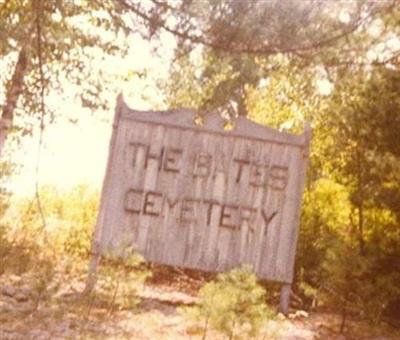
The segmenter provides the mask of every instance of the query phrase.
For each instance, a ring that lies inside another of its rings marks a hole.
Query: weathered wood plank
[[[189,109],[184,109],[164,111],[143,111],[131,110],[123,103],[122,115],[122,119],[133,120],[136,122],[144,122],[148,124],[165,124],[179,128],[188,129],[193,129],[219,135],[229,135],[236,138],[242,138],[247,139],[250,135],[253,140],[258,140],[277,143],[286,145],[287,144],[302,147],[304,144],[303,137],[279,131],[257,124],[243,117],[238,117],[236,124],[236,129],[229,131],[223,131],[223,119],[217,114],[209,114],[206,121],[203,126],[194,126],[193,122],[198,113]]]

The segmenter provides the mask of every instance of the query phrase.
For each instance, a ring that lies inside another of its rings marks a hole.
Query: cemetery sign
[[[301,201],[307,161],[310,131],[307,127],[301,136],[277,131],[255,123],[243,117],[238,118],[233,129],[229,131],[223,129],[224,120],[217,114],[206,115],[202,125],[195,125],[196,112],[188,110],[179,110],[160,112],[145,112],[128,109],[120,95],[117,103],[106,173],[104,181],[99,214],[94,237],[94,248],[100,254],[117,249],[120,245],[129,243],[149,261],[170,265],[210,271],[223,271],[242,264],[249,264],[260,278],[286,283],[292,283]]]

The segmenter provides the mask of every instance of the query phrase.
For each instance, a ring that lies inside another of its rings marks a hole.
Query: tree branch
[[[27,52],[24,46],[19,52],[18,57],[10,83],[6,94],[5,103],[3,107],[0,122],[0,158],[9,129],[12,125],[14,116],[14,112],[19,98],[23,90],[24,77],[27,71],[28,64],[27,57]]]
[[[160,30],[162,29],[170,33],[183,40],[189,41],[195,44],[200,44],[216,50],[234,53],[260,55],[271,55],[281,53],[287,53],[306,52],[322,48],[333,44],[344,37],[349,35],[358,29],[361,25],[372,17],[376,12],[375,10],[371,11],[368,16],[362,17],[360,16],[344,29],[339,29],[329,32],[329,34],[322,39],[307,44],[287,47],[277,46],[268,46],[266,45],[257,47],[245,46],[233,46],[232,41],[228,44],[207,40],[204,36],[191,34],[188,30],[182,30],[170,26],[163,20],[158,20],[154,23],[155,19],[136,5],[125,0],[117,0],[123,8],[132,12],[152,25],[156,24]],[[157,5],[159,1],[153,1],[153,3]]]
[[[34,9],[36,12],[37,53],[38,57],[38,63],[40,79],[40,109],[41,113],[40,126],[40,130],[37,159],[35,171],[36,178],[35,183],[35,194],[37,202],[38,209],[42,220],[42,226],[45,231],[46,227],[46,221],[39,193],[39,182],[38,184],[39,172],[41,150],[43,142],[44,122],[45,110],[45,83],[43,65],[42,40],[42,24],[43,8],[41,0],[36,0],[36,8]]]

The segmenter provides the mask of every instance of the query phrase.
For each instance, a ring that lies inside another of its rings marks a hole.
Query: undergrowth
[[[90,258],[91,238],[96,220],[99,196],[97,192],[92,190],[85,186],[79,186],[67,192],[60,192],[51,187],[43,187],[39,193],[43,210],[39,210],[35,200],[22,198],[13,201],[9,208],[1,218],[0,227],[0,275],[11,275],[24,276],[30,285],[29,297],[32,301],[32,310],[37,310],[42,302],[52,299],[60,285],[65,284],[61,279],[67,275],[78,275],[81,282],[85,281],[87,273],[87,264]],[[83,297],[81,302],[85,302],[89,305],[97,302],[105,305],[110,315],[117,309],[134,309],[139,302],[138,291],[150,274],[141,257],[131,247],[122,246],[114,254],[110,253],[103,257],[97,271],[97,285],[88,297]],[[42,212],[46,218],[43,222]]]
[[[200,302],[197,306],[182,308],[181,313],[191,320],[203,324],[203,339],[206,339],[208,328],[210,327],[226,335],[230,339],[235,339],[254,338],[260,333],[267,320],[273,317],[274,313],[265,303],[266,297],[266,293],[262,286],[257,283],[257,278],[247,266],[246,266],[218,275],[216,279],[204,285],[199,292]]]

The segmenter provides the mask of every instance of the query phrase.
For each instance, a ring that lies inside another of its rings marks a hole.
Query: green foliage
[[[31,267],[32,260],[38,255],[39,249],[36,243],[30,239],[25,237],[25,235],[21,237],[11,233],[7,225],[0,225],[0,276],[6,272],[13,272],[17,274],[21,274],[29,270]]]
[[[10,196],[10,192],[5,188],[5,184],[8,176],[9,177],[10,176],[12,168],[9,163],[5,162],[0,162],[0,219],[1,219],[8,206],[8,201]]]
[[[342,330],[345,324],[345,319],[348,314],[355,314],[366,318],[374,322],[378,322],[382,320],[382,316],[385,309],[392,300],[399,296],[400,292],[398,285],[400,278],[400,274],[389,270],[390,273],[381,273],[377,267],[380,264],[375,255],[361,255],[356,243],[343,240],[338,242],[327,251],[327,255],[322,265],[323,272],[322,279],[322,287],[323,299],[326,303],[340,307],[343,318]]]
[[[6,225],[0,225],[0,276],[4,274],[13,274],[20,275],[27,274],[31,276],[32,287],[32,291],[34,302],[34,309],[38,308],[41,300],[48,298],[56,287],[49,289],[49,285],[55,275],[56,256],[50,248],[46,249],[41,249],[38,242],[38,236],[31,233],[21,232],[21,230],[16,231],[12,231],[10,227]]]
[[[357,247],[344,242],[339,243],[327,250],[327,255],[322,266],[325,272],[324,290],[328,292],[327,297],[343,308],[354,306],[360,307],[361,299],[360,291],[365,284],[365,276],[368,264],[366,258],[359,255]]]
[[[399,201],[400,195],[398,184],[400,179],[399,175],[400,163],[398,157],[400,155],[398,146],[400,123],[397,113],[400,109],[399,91],[400,81],[400,70],[380,68],[368,75],[363,72],[357,72],[350,78],[345,76],[340,79],[341,83],[333,94],[330,105],[336,109],[336,115],[329,111],[329,120],[326,121],[327,127],[332,126],[332,119],[338,120],[341,128],[331,130],[339,144],[335,158],[342,161],[335,164],[336,173],[339,179],[352,187],[352,199],[355,205],[384,205],[395,213],[400,213]],[[354,80],[363,81],[362,85],[354,86]]]
[[[327,59],[331,62],[339,60],[346,60],[354,56],[355,52],[365,52],[372,43],[378,43],[385,37],[369,34],[369,29],[375,18],[380,18],[383,33],[388,25],[395,31],[397,27],[391,15],[396,9],[396,0],[381,2],[338,3],[331,0],[316,4],[292,1],[264,0],[243,1],[229,0],[215,0],[213,1],[170,1],[163,3],[155,1],[150,3],[131,3],[126,6],[148,21],[148,31],[150,36],[159,33],[161,27],[176,35],[179,40],[180,50],[187,51],[200,44],[218,52],[234,55],[253,55],[266,56],[286,54],[294,58],[300,56],[306,64],[313,60]],[[353,38],[358,39],[356,46],[349,46],[348,41]],[[167,20],[173,17],[173,21]]]
[[[29,284],[29,298],[33,303],[32,307],[35,312],[42,304],[49,303],[63,283],[60,279],[66,273],[73,275],[78,273],[81,280],[88,274],[83,274],[82,269],[89,257],[91,242],[91,236],[97,214],[98,194],[85,186],[78,186],[68,191],[60,192],[52,187],[44,187],[39,191],[46,222],[44,226],[36,200],[31,200],[16,198],[3,219],[4,225],[0,226],[0,274],[15,274],[24,277]],[[138,291],[150,274],[142,258],[134,251],[130,245],[122,244],[115,252],[110,253],[102,258],[97,274],[98,282],[93,292],[81,301],[83,310],[89,309],[88,316],[93,303],[101,304],[106,311],[107,315],[111,315],[116,309],[134,309],[140,301]],[[73,264],[71,268],[56,266],[60,263]]]
[[[41,202],[44,210],[46,225],[44,225],[36,200],[19,198],[14,198],[12,203],[2,219],[0,226],[0,274],[11,273],[18,275],[25,274],[31,276],[33,298],[34,298],[36,309],[42,300],[50,297],[57,286],[48,287],[55,273],[55,268],[58,261],[67,257],[73,257],[75,262],[87,258],[90,252],[91,242],[91,235],[97,214],[98,194],[83,186],[79,186],[66,193],[60,193],[50,187],[42,188],[40,192]]]
[[[56,285],[50,285],[56,273],[55,266],[57,259],[55,254],[50,250],[46,250],[40,252],[37,257],[31,260],[32,266],[30,270],[33,276],[33,292],[35,300],[35,308],[38,308],[41,301],[50,298],[57,289],[60,284],[58,281]]]
[[[246,105],[248,112],[248,117],[258,123],[282,130],[290,130],[291,132],[300,133],[303,131],[305,120],[310,120],[314,115],[314,110],[321,105],[322,97],[318,95],[314,82],[319,79],[318,73],[313,70],[304,70],[297,60],[286,57],[282,55],[278,55],[267,59],[257,58],[257,64],[260,69],[264,70],[264,75],[257,84],[246,86]],[[279,65],[274,68],[270,65]],[[267,68],[272,68],[269,72]]]
[[[328,250],[336,244],[338,237],[345,237],[351,206],[347,189],[343,186],[331,180],[325,179],[319,179],[304,193],[303,204],[297,261],[296,266],[297,272],[301,280],[302,285],[311,297],[315,298],[316,293],[315,288],[319,287],[322,277],[321,267],[327,255]]]
[[[81,185],[64,192],[60,192],[52,187],[41,187],[39,194],[41,204],[45,218],[45,227],[43,224],[42,216],[35,199],[25,199],[17,200],[6,216],[5,220],[12,226],[16,233],[19,232],[42,244],[45,238],[57,252],[62,253],[79,256],[88,256],[91,248],[91,237],[96,220],[99,196],[97,192],[92,190],[86,186]]]
[[[208,49],[198,49],[193,51],[191,55],[185,54],[178,58],[178,62],[171,67],[170,79],[164,86],[164,90],[167,96],[168,105],[174,107],[188,107],[202,110],[207,112],[218,110],[232,117],[238,114],[246,115],[245,98],[245,84],[253,84],[257,83],[261,75],[261,69],[256,67],[254,58],[249,56],[234,56],[226,54],[216,53]],[[185,72],[185,77],[182,77],[182,72]]]
[[[200,302],[198,306],[184,309],[184,314],[188,315],[191,319],[198,321],[203,320],[205,323],[205,331],[206,334],[208,325],[232,338],[254,337],[259,333],[264,323],[268,318],[272,317],[273,313],[265,303],[265,290],[258,284],[255,276],[248,267],[243,267],[217,276],[216,280],[209,282],[202,287],[199,292]]]
[[[22,102],[16,113],[23,116],[40,115],[40,86],[44,85],[45,91],[56,90],[62,95],[62,86],[66,79],[75,84],[80,85],[82,104],[91,107],[105,106],[107,102],[102,100],[98,94],[105,90],[101,80],[106,73],[95,69],[93,61],[100,52],[103,56],[124,55],[126,51],[126,45],[115,37],[129,33],[129,26],[122,18],[124,11],[115,1],[105,1],[101,2],[91,1],[71,2],[34,0],[36,1],[6,1],[0,7],[0,58],[9,58],[24,50],[28,61],[26,71],[22,74],[23,82]],[[7,89],[11,84],[11,76],[0,81],[0,88]],[[44,67],[44,84],[40,82],[39,57]],[[12,75],[15,67],[14,63],[9,63],[5,72]],[[37,23],[41,26],[41,34],[38,38]],[[41,41],[41,55],[39,56],[38,39]],[[55,112],[50,112],[48,106],[47,113],[55,114]],[[28,125],[22,128],[29,129]]]
[[[117,249],[101,259],[101,263],[97,274],[98,278],[95,294],[103,295],[103,297],[109,296],[108,305],[109,303],[109,313],[112,313],[116,304],[121,309],[135,309],[140,300],[137,294],[139,288],[144,284],[145,280],[151,276],[151,272],[145,267],[143,257],[136,253],[132,247],[128,245],[121,244]]]

